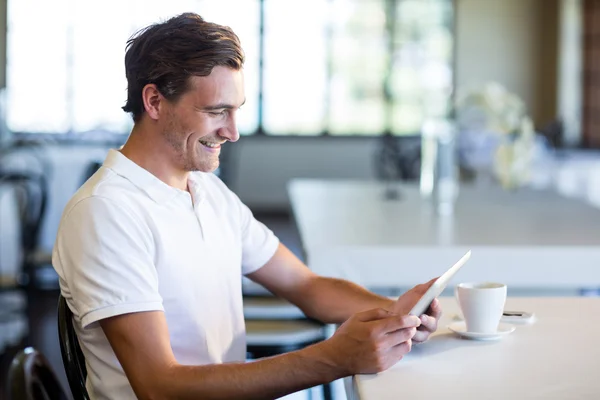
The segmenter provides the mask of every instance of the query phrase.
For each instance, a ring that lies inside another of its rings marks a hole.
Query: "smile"
[[[200,143],[204,146],[211,148],[219,148],[221,145],[221,143],[210,142],[199,140]]]

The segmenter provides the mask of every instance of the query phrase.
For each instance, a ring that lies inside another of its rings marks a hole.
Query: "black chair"
[[[96,172],[102,167],[103,163],[98,161],[92,161],[88,166],[85,171],[83,175],[82,184],[83,184]]]
[[[18,353],[12,361],[9,369],[7,385],[7,394],[8,400],[67,400],[68,398],[62,389],[54,372],[44,356],[38,351],[31,347],[28,347]]]
[[[30,172],[24,172],[0,170],[0,182],[10,183],[16,187],[21,207],[20,214],[21,226],[21,239],[24,256],[22,270],[23,277],[20,279],[22,284],[35,286],[35,281],[36,269],[43,264],[50,264],[50,256],[44,258],[39,255],[38,249],[41,227],[44,219],[47,206],[48,196],[48,183],[46,178],[43,174]]]
[[[89,400],[89,396],[87,392],[86,385],[87,370],[85,364],[85,359],[81,350],[73,325],[73,315],[66,302],[63,296],[59,294],[58,311],[58,326],[60,346],[64,367],[72,394],[75,400]]]

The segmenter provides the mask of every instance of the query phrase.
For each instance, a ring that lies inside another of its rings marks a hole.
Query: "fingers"
[[[439,301],[437,298],[433,300],[425,314],[429,316],[434,318],[435,320],[439,320],[442,314],[442,309]]]
[[[408,315],[398,315],[383,309],[374,309],[357,314],[337,331],[334,337],[345,341],[350,354],[343,360],[351,366],[347,370],[353,373],[369,373],[383,371],[396,363],[412,349],[412,339],[417,332],[417,328],[422,324],[419,317]]]
[[[420,343],[424,342],[429,338],[430,334],[437,330],[438,322],[441,316],[442,312],[441,306],[439,301],[437,298],[432,301],[427,310],[426,313],[420,316],[421,324],[418,329],[417,332],[413,338],[413,343]],[[434,283],[437,278],[435,278],[424,284],[420,285],[424,292]]]
[[[417,344],[420,343],[426,342],[431,334],[431,332],[423,330],[417,330],[415,334],[412,338],[412,342]]]
[[[355,314],[355,318],[359,321],[366,322],[380,320],[391,316],[396,314],[382,308],[377,308]]]
[[[419,330],[424,331],[434,332],[437,328],[437,324],[438,320],[430,316],[426,315],[422,315],[420,318],[421,323],[420,328]]]
[[[396,362],[402,359],[404,355],[408,354],[411,351],[412,347],[412,340],[410,339],[406,341],[401,343],[396,346],[395,346],[390,350],[392,358],[393,358],[397,361]]]
[[[418,287],[418,291],[423,293],[427,291],[435,282],[439,277],[436,277],[427,282],[416,286],[417,289]]]
[[[398,330],[394,332],[391,332],[387,334],[382,342],[382,346],[387,349],[388,348],[392,348],[397,346],[403,343],[411,340],[417,333],[417,329],[413,327],[414,328],[409,328]]]
[[[408,315],[400,316],[382,308],[378,308],[356,314],[355,318],[359,321],[364,322],[372,322],[378,325],[376,329],[379,334],[384,334],[405,328],[417,327],[421,325],[421,321],[417,316]]]
[[[382,351],[379,355],[378,360],[375,367],[370,373],[376,372],[376,373],[384,371],[391,367],[401,360],[404,356],[410,352],[412,347],[412,343],[411,338],[401,343],[392,347]]]
[[[428,287],[429,287],[440,277],[438,276],[433,278],[429,281],[424,284]]]
[[[422,322],[416,333],[413,338],[414,343],[420,343],[424,342],[428,339],[431,334],[437,330],[438,323],[438,319],[424,314],[420,318],[421,322]]]
[[[398,316],[397,314],[379,321],[373,323],[380,325],[376,328],[376,332],[381,335],[386,334],[407,328],[416,328],[421,325],[421,321],[418,317],[410,315]]]
[[[393,312],[378,308],[356,314],[343,324],[327,342],[335,350],[329,353],[334,364],[338,365],[345,374],[370,373],[383,371],[398,362],[412,347],[412,340],[421,324],[420,318],[410,315],[399,315]]]

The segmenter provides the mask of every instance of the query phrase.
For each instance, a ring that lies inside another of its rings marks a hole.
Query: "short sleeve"
[[[158,276],[153,260],[153,245],[152,236],[149,229],[140,216],[113,200],[98,196],[94,196],[79,201],[64,217],[59,229],[54,251],[53,262],[59,274],[66,285],[83,327],[87,326],[102,319],[122,314],[146,311],[163,310],[162,299],[158,290]]]
[[[257,270],[266,264],[274,255],[279,245],[279,240],[270,229],[269,229],[262,223],[254,218],[253,214],[247,206],[240,201],[242,232],[242,272],[245,276]]]

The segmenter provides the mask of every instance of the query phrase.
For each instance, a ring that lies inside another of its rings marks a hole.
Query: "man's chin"
[[[207,173],[213,173],[219,168],[220,164],[218,161],[213,163],[207,164],[203,164],[199,165],[194,168],[195,171]]]

